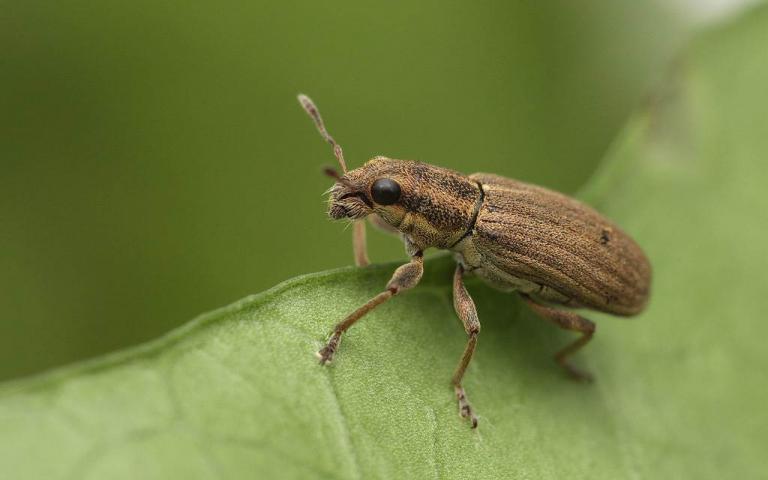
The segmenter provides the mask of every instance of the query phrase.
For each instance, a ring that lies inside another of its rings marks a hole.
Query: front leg
[[[422,277],[423,271],[423,251],[417,251],[411,258],[410,262],[399,267],[394,273],[387,285],[386,290],[377,295],[347,316],[343,321],[336,325],[326,346],[317,353],[321,365],[330,362],[339,345],[342,334],[361,318],[376,307],[402,291],[416,286]]]
[[[367,266],[370,262],[367,252],[366,229],[365,220],[358,220],[353,222],[353,251],[356,266]],[[367,216],[367,220],[374,226],[380,230],[392,234],[401,234],[398,230],[387,223],[376,214]]]
[[[461,321],[468,336],[467,344],[452,379],[455,391],[459,404],[459,412],[461,417],[470,419],[472,428],[476,428],[478,424],[478,419],[472,409],[462,385],[462,380],[473,355],[477,342],[477,338],[480,331],[480,325],[475,305],[464,286],[463,279],[464,270],[461,265],[457,265],[453,281],[453,298],[455,310]]]
[[[356,266],[363,267],[369,265],[370,261],[367,252],[366,231],[365,220],[358,220],[353,223],[353,251]]]

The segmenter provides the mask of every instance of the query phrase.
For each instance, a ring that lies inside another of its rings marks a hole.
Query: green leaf
[[[664,87],[630,123],[584,196],[637,237],[648,252],[655,270],[653,299],[645,314],[630,320],[589,313],[599,323],[596,338],[576,359],[598,377],[594,385],[570,383],[551,361],[551,354],[573,336],[537,319],[514,296],[495,292],[475,281],[469,284],[483,326],[477,354],[464,384],[482,422],[476,432],[459,418],[448,380],[466,340],[450,301],[451,262],[447,256],[429,261],[424,284],[374,311],[345,336],[334,364],[322,369],[313,356],[336,321],[382,288],[395,265],[340,270],[301,277],[202,317],[156,342],[0,388],[0,478],[466,478],[755,478],[768,472],[764,451],[768,440],[768,419],[765,406],[767,357],[761,330],[768,307],[766,288],[768,229],[768,138],[766,134],[768,9],[763,8],[718,31],[707,34],[690,49]]]

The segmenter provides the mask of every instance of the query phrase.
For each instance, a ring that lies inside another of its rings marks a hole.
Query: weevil
[[[479,173],[468,175],[425,163],[376,156],[359,168],[348,171],[341,147],[328,132],[317,108],[310,98],[299,94],[299,102],[312,119],[323,138],[329,143],[342,170],[342,175],[329,167],[325,173],[336,180],[330,191],[328,215],[335,220],[345,219],[353,222],[353,249],[356,265],[368,264],[364,220],[401,236],[410,261],[396,269],[383,291],[351,313],[335,326],[326,345],[317,354],[321,364],[330,362],[339,347],[342,334],[367,313],[402,292],[416,286],[422,277],[425,249],[434,248],[451,251],[457,263],[453,277],[453,305],[467,335],[467,342],[451,380],[458,403],[460,416],[469,420],[472,428],[477,428],[478,418],[468,400],[462,381],[476,348],[481,327],[475,305],[464,284],[464,276],[475,275],[496,289],[517,293],[535,313],[561,328],[579,333],[579,337],[554,355],[555,360],[574,380],[591,381],[591,375],[573,365],[569,358],[590,341],[596,332],[595,324],[569,309],[582,308],[622,316],[631,316],[643,311],[649,297],[651,274],[649,261],[637,243],[612,222],[587,205],[549,189],[493,174]]]

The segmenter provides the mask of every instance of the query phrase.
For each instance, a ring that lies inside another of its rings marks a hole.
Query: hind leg
[[[593,322],[574,313],[566,310],[561,310],[540,304],[527,295],[521,293],[520,295],[534,312],[563,329],[579,332],[583,335],[579,338],[556,353],[554,357],[557,363],[563,367],[569,375],[578,380],[583,381],[591,381],[592,377],[589,373],[581,370],[576,367],[569,361],[570,357],[590,341],[595,333],[596,327]]]

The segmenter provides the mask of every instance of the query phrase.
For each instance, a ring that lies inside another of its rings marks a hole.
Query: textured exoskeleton
[[[341,334],[366,313],[398,293],[417,284],[423,272],[423,251],[432,247],[452,251],[457,263],[453,284],[455,309],[466,330],[468,342],[452,380],[462,416],[470,419],[474,428],[478,420],[468,403],[461,381],[475,349],[480,328],[475,306],[463,283],[464,274],[474,274],[498,289],[518,292],[535,312],[563,328],[579,332],[582,336],[555,355],[556,360],[576,379],[590,379],[589,375],[576,369],[567,358],[590,340],[595,332],[594,323],[562,307],[586,308],[618,315],[633,315],[642,311],[648,299],[651,275],[650,264],[639,246],[616,225],[583,203],[553,191],[493,174],[477,173],[469,176],[447,169],[419,162],[375,157],[359,168],[347,172],[341,149],[327,133],[317,110],[307,97],[300,96],[301,103],[314,119],[321,133],[332,145],[345,174],[329,173],[338,180],[330,191],[329,214],[333,219],[355,220],[355,257],[360,265],[366,262],[363,218],[369,217],[374,223],[401,234],[411,261],[397,269],[385,290],[358,309],[337,325],[327,345],[318,354],[322,363],[330,362],[339,344]]]

